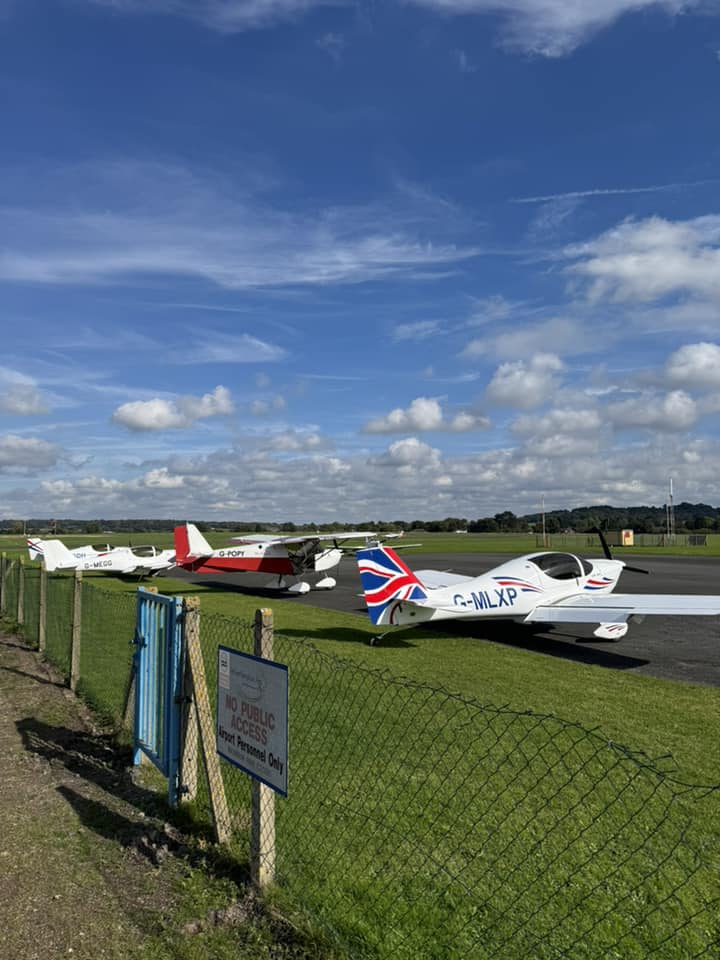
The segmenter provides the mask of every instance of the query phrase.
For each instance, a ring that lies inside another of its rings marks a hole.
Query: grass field
[[[370,648],[365,642],[372,628],[365,618],[297,605],[288,599],[272,602],[276,631],[289,641],[279,640],[277,656],[291,662],[291,675],[299,679],[301,671],[292,667],[292,657],[311,655],[302,647],[307,639],[320,653],[320,679],[305,690],[326,704],[320,724],[336,731],[338,756],[356,773],[336,782],[325,767],[304,770],[299,759],[294,764],[290,801],[280,808],[280,824],[296,832],[309,831],[319,805],[309,784],[323,778],[334,804],[319,807],[326,837],[313,835],[311,856],[286,847],[287,894],[336,927],[346,943],[358,938],[381,955],[393,956],[393,948],[378,944],[377,923],[417,935],[416,950],[432,936],[433,924],[449,925],[456,943],[462,943],[468,919],[465,897],[438,889],[431,909],[422,890],[435,890],[435,868],[417,854],[422,825],[442,817],[437,804],[444,787],[459,769],[466,780],[473,776],[472,750],[464,760],[455,754],[455,739],[438,735],[433,704],[415,711],[406,726],[391,721],[392,709],[379,697],[373,717],[365,712],[372,695],[358,694],[358,675],[342,663],[356,664],[365,678],[378,669],[473,698],[478,704],[491,705],[528,717],[514,722],[547,725],[546,715],[560,717],[596,731],[598,739],[623,744],[652,758],[674,756],[656,763],[674,778],[689,783],[717,784],[720,778],[720,691],[564,661],[486,640],[419,630],[386,639],[385,646]],[[571,787],[562,797],[527,788],[541,806],[496,807],[492,823],[525,839],[504,858],[523,893],[522,910],[533,912],[549,930],[563,918],[557,902],[546,908],[534,869],[522,866],[521,851],[532,858],[537,838],[527,824],[549,818],[558,866],[543,868],[543,877],[560,885],[562,875],[580,868],[590,843],[603,848],[591,854],[598,864],[609,855],[623,858],[625,845],[645,842],[627,830],[650,834],[664,829],[655,794],[633,788],[640,805],[629,822],[625,805],[606,819],[608,837],[595,835],[607,785],[600,770],[592,788]],[[719,896],[720,790],[705,799],[693,828],[694,845],[708,859],[702,889],[676,895],[670,877],[651,895],[676,901],[686,914]],[[203,615],[232,629],[232,617],[248,622],[267,600],[231,592],[222,593],[165,578],[157,583],[165,593],[200,596]],[[376,857],[388,840],[384,827],[390,822],[410,869],[400,880],[386,880],[380,903],[373,891],[370,849]],[[605,877],[599,867],[581,873],[571,903],[593,902],[597,936],[623,938],[623,923],[605,928],[601,912],[619,891],[608,890],[609,901],[593,887]],[[117,601],[119,633],[128,632],[127,603],[137,584],[112,577],[86,575],[86,581]],[[105,699],[104,685],[111,682],[113,657],[127,663],[126,639],[118,636],[113,641],[114,652],[86,681],[92,699]],[[569,804],[575,809],[565,829],[586,834],[569,861],[561,833],[551,825],[563,816],[553,808]],[[396,736],[411,749],[415,774],[408,773],[405,765],[384,760],[388,736]],[[472,804],[452,794],[456,830],[477,833]],[[447,852],[460,870],[475,869],[479,856],[502,857],[501,850],[476,850],[470,842],[462,854]],[[495,890],[492,909],[487,906],[487,924],[502,929],[502,912],[514,909],[506,894]],[[669,928],[661,924],[653,939],[656,957],[687,957],[660,941]],[[307,875],[316,861],[324,864],[331,879],[308,884]],[[326,904],[340,897],[348,911],[339,919],[326,916]],[[340,846],[358,870],[337,867],[334,859]],[[440,743],[454,763],[430,761]],[[379,819],[371,841],[362,838],[373,813]],[[513,753],[501,737],[499,765]],[[446,730],[462,730],[462,708]],[[108,632],[98,628],[92,641],[96,649]],[[392,903],[411,904],[403,920]],[[642,956],[625,945],[617,957]],[[466,552],[471,549],[467,536],[455,538]],[[506,716],[489,706],[481,716]],[[583,761],[589,771],[596,761],[593,753]],[[393,798],[400,815],[383,806]],[[369,928],[362,918],[364,913],[377,919]],[[555,956],[550,946],[534,956]],[[655,909],[645,900],[634,909]],[[666,909],[669,924],[678,911]],[[614,878],[621,885],[631,882],[624,876]],[[428,549],[440,550],[440,537]],[[458,701],[443,701],[445,711]]]
[[[405,541],[420,544],[413,552],[444,553],[525,553],[543,549],[535,535],[517,534],[442,534],[419,531],[405,534]],[[172,533],[158,533],[57,535],[67,546],[76,547],[90,543],[117,546],[152,544],[162,549],[172,548],[173,544]],[[635,554],[684,555],[703,557],[720,556],[720,534],[708,534],[706,546],[691,547],[678,544],[671,546],[635,546],[631,548],[614,548],[618,558]],[[584,556],[601,555],[597,536],[586,534],[558,534],[548,536],[547,548],[574,552]],[[12,555],[23,554],[27,548],[24,536],[0,535],[0,550]],[[227,546],[230,534],[226,532],[209,532],[204,535],[214,548]]]

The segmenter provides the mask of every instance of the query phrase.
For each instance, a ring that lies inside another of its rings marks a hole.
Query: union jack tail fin
[[[358,550],[356,554],[361,582],[370,620],[374,624],[392,624],[392,615],[398,601],[422,602],[428,597],[427,591],[421,582],[394,551],[387,547],[375,547]]]

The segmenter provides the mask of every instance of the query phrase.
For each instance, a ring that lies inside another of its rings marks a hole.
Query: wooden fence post
[[[43,654],[46,644],[47,601],[47,572],[44,560],[40,569],[39,594],[38,645],[38,653]]]
[[[24,624],[24,603],[25,581],[25,574],[24,557],[19,557],[19,563],[17,605],[16,620],[17,624],[21,626]]]
[[[198,597],[184,599],[184,622],[186,650],[191,673],[193,693],[196,707],[202,753],[208,778],[211,804],[218,843],[228,843],[231,837],[231,824],[216,745],[215,727],[208,693],[200,640],[200,602]]]
[[[0,617],[4,615],[6,602],[6,579],[7,557],[6,553],[2,552],[0,556]]]
[[[76,691],[80,675],[81,620],[82,616],[82,571],[77,569],[74,573],[71,654],[71,663],[69,685],[72,692]]]
[[[251,823],[251,880],[258,889],[264,890],[274,881],[276,857],[275,805],[275,791],[253,777],[251,784],[252,816]],[[254,631],[254,656],[273,661],[273,614],[271,609],[258,609],[255,614]]]

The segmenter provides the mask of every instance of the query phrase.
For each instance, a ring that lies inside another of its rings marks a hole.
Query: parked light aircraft
[[[36,539],[27,543],[31,559],[44,559],[46,569],[50,572],[60,569],[77,569],[85,571],[95,570],[109,573],[153,575],[175,566],[175,550],[159,550],[151,545],[132,547],[119,546],[97,549],[91,545],[71,550],[59,540],[55,539],[46,540]]]
[[[81,547],[67,547],[72,556],[79,560],[82,560],[94,558],[100,554],[111,551],[113,548],[110,544],[94,546],[89,544]],[[38,538],[34,539],[28,538],[27,543],[29,556],[31,560],[44,560],[44,544],[48,541]]]
[[[392,549],[380,546],[357,550],[356,556],[369,617],[373,624],[392,626],[411,625],[447,619],[511,619],[525,623],[597,623],[594,635],[601,639],[617,641],[627,633],[629,618],[639,622],[647,615],[720,615],[720,596],[645,594],[617,594],[613,592],[623,569],[648,573],[611,558],[609,549],[601,535],[605,558],[588,560],[568,553],[542,552],[520,556],[475,577],[434,570],[412,571]],[[380,637],[370,640],[373,645]]]
[[[285,577],[298,577],[309,572],[324,573],[338,566],[345,552],[338,544],[342,541],[354,539],[376,540],[378,534],[366,531],[353,531],[334,534],[306,534],[290,536],[251,534],[230,538],[234,546],[214,550],[193,523],[174,528],[176,565],[192,572],[206,573],[251,572],[270,574],[275,577],[266,586],[298,594],[307,593],[311,588],[310,582],[300,579],[289,585]],[[337,583],[334,577],[326,575],[312,584],[312,589],[333,589]]]

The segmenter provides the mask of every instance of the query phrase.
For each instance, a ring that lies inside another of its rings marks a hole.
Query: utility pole
[[[674,514],[673,491],[673,481],[671,477],[669,480],[669,497],[668,520],[668,534],[670,542],[674,544],[675,536],[675,521]]]

